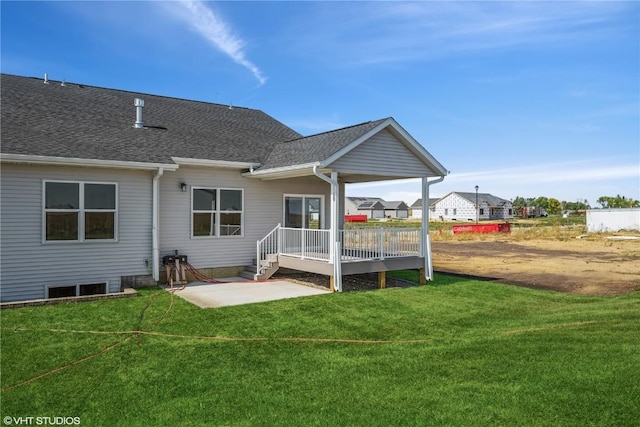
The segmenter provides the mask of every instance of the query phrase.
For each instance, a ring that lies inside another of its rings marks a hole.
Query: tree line
[[[560,201],[554,198],[541,197],[533,198],[526,198],[517,196],[512,202],[515,209],[519,209],[525,207],[535,207],[544,209],[550,214],[559,214],[563,211],[585,210],[592,208],[587,200],[578,200],[574,202],[566,201]],[[601,196],[595,201],[603,208],[623,208],[640,207],[640,201],[623,196],[617,195],[615,196]]]

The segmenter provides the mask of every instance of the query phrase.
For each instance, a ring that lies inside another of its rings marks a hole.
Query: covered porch
[[[296,227],[289,226],[285,202],[284,226],[280,223],[256,244],[257,278],[271,275],[279,266],[331,276],[331,290],[341,292],[343,275],[388,271],[402,269],[420,269],[422,281],[431,280],[433,275],[429,234],[429,207],[424,205],[420,228],[365,227],[345,226],[344,217],[345,184],[412,179],[420,179],[423,204],[428,202],[430,185],[442,181],[447,173],[446,169],[400,126],[392,117],[301,139],[284,144],[272,153],[273,165],[268,162],[259,169],[249,172],[244,176],[269,180],[311,175],[326,182],[330,189],[328,212],[329,221],[318,221],[318,228],[311,227],[308,221],[297,221]],[[282,166],[285,157],[291,164]]]

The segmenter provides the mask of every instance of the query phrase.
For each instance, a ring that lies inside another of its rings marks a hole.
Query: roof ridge
[[[381,119],[375,120],[371,120],[364,122],[335,129],[325,131],[314,134],[303,136],[299,138],[283,141],[283,143],[287,143],[318,136],[341,131],[376,122],[382,122],[392,117],[389,117]]]
[[[133,95],[148,96],[167,99],[212,105],[228,108],[234,108],[257,111],[263,111],[261,110],[252,108],[219,103],[194,99],[183,98],[179,97],[156,94],[145,92],[113,88],[73,82],[60,80],[55,80],[47,77],[47,82],[54,83],[62,83],[66,86],[74,85],[80,88],[88,88],[112,91],[123,93],[128,93]],[[6,73],[0,73],[0,75],[19,78],[22,79],[30,79],[43,81],[43,78],[33,76],[29,77]]]

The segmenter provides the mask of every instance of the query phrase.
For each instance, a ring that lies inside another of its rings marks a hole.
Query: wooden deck
[[[395,228],[370,228],[353,228],[339,231],[340,251],[340,269],[342,275],[356,274],[406,269],[423,268],[426,262],[421,254],[421,229]],[[271,233],[258,243],[256,259],[260,260],[260,266],[271,265],[276,256],[278,266],[303,271],[332,276],[335,272],[332,255],[329,230],[319,230],[286,228],[278,226]]]
[[[343,259],[341,269],[343,275],[360,274],[365,273],[387,271],[409,269],[418,269],[424,267],[424,257],[412,256],[410,257],[403,257],[379,259],[357,259],[347,260]],[[278,256],[278,262],[280,267],[289,268],[297,270],[326,275],[330,276],[333,275],[333,265],[326,261],[322,261],[311,259],[305,259],[293,256],[282,254]]]

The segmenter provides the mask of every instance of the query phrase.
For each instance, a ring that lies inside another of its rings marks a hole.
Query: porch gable
[[[345,181],[349,183],[351,174],[378,175],[397,178],[421,176],[432,176],[437,173],[423,161],[414,154],[387,129],[383,129],[375,135],[371,137],[340,158],[326,166],[338,172]]]

